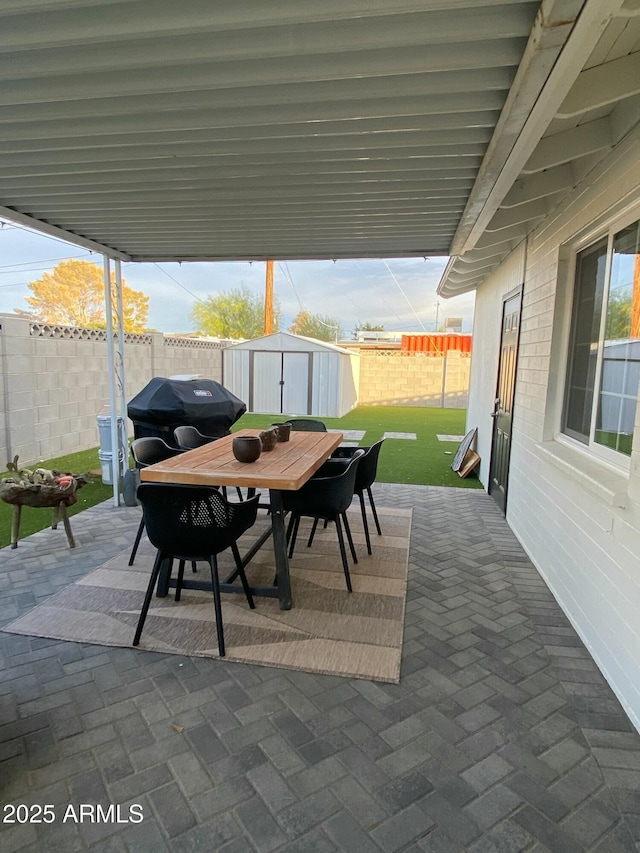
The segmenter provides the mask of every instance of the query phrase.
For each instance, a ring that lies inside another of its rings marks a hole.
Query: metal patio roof
[[[569,180],[537,148],[586,59],[611,26],[621,45],[600,56],[601,62],[637,50],[638,0],[491,0],[225,0],[1,0],[0,17],[0,214],[122,259],[138,261],[389,257],[464,254],[477,244],[486,257],[497,258],[482,235],[505,198],[528,217]],[[612,145],[598,111],[589,114],[588,135]],[[521,174],[535,174],[549,169],[542,198],[525,176],[520,187],[512,187]],[[564,121],[562,130],[579,130],[587,93]],[[521,235],[502,225],[501,248],[507,251]],[[452,291],[471,280],[452,267]]]

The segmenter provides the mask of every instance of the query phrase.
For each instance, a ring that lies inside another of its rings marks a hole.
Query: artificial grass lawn
[[[482,487],[475,475],[463,479],[450,469],[459,442],[439,442],[437,434],[461,435],[465,433],[466,411],[461,409],[374,407],[358,407],[340,419],[322,419],[329,428],[366,430],[360,445],[367,446],[378,440],[386,432],[416,433],[416,440],[388,438],[383,445],[379,458],[377,479],[382,482],[473,488]],[[33,464],[28,467],[41,467],[79,474],[100,469],[97,446],[96,448]],[[113,496],[112,485],[104,485],[99,475],[77,492],[78,502],[68,509],[69,517]],[[20,539],[50,526],[52,509],[23,507],[21,516]],[[285,421],[287,416],[246,414],[233,427],[233,431],[245,428],[266,428],[270,423]],[[9,546],[12,506],[0,501],[0,547]],[[67,546],[62,524],[60,524],[61,545]]]
[[[475,474],[464,479],[451,470],[451,464],[460,441],[440,442],[436,435],[464,435],[466,431],[466,410],[410,407],[401,408],[368,406],[356,408],[340,419],[322,418],[328,428],[346,430],[367,430],[359,445],[369,446],[382,437],[385,432],[416,433],[416,440],[386,438],[381,450],[378,464],[377,479],[382,482],[472,488],[482,487]],[[233,426],[233,431],[244,428],[266,428],[270,423],[286,421],[286,416],[275,417],[268,415],[246,414]]]

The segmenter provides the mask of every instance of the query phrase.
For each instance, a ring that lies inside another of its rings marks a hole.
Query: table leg
[[[69,546],[71,549],[75,548],[75,542],[73,537],[69,520],[65,504],[61,503],[59,506],[59,511],[62,519],[65,532],[67,536]]]
[[[289,610],[292,606],[289,568],[284,520],[284,512],[282,502],[282,496],[280,490],[270,489],[271,523],[272,521],[273,540],[280,609]]]
[[[11,548],[14,549],[18,547],[19,532],[21,515],[21,505],[17,504],[14,504],[12,514],[11,537]]]

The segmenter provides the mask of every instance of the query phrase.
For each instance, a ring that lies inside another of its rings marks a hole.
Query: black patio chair
[[[379,454],[385,438],[365,448],[349,447],[338,447],[327,462],[319,469],[319,473],[330,472],[332,463],[343,464],[354,455],[355,451],[361,449],[365,451],[358,465],[355,483],[354,493],[358,495],[360,504],[367,549],[369,556],[372,552],[364,498],[364,493],[367,493],[378,535],[382,535],[381,529],[371,488],[376,478]],[[312,541],[316,525],[315,523],[311,536]]]
[[[302,431],[325,432],[327,431],[327,427],[321,420],[309,418],[289,418],[286,422],[291,424],[292,431]]]
[[[207,561],[210,566],[219,655],[224,657],[225,649],[221,602],[221,588],[218,574],[217,555],[228,548],[232,551],[239,577],[250,609],[255,607],[237,546],[237,540],[255,523],[258,506],[258,497],[239,503],[229,503],[215,488],[209,487],[159,483],[141,483],[136,494],[143,507],[148,537],[157,551],[149,583],[133,641],[134,646],[138,645],[162,565],[166,561],[170,561],[169,576],[174,558],[179,560],[179,570],[176,584],[175,601],[180,601],[185,561]]]
[[[340,466],[339,474],[312,478],[298,490],[282,491],[283,506],[291,515],[287,531],[287,540],[289,544],[289,558],[293,556],[299,524],[301,517],[310,517],[314,519],[313,533],[318,519],[323,519],[327,522],[331,521],[335,523],[347,588],[350,593],[352,589],[342,527],[346,534],[354,564],[358,561],[346,513],[352,502],[358,465],[365,451],[357,450],[345,465]],[[311,546],[312,535],[306,545]]]
[[[149,437],[136,438],[131,444],[131,451],[136,469],[141,469],[181,454],[181,450],[169,446],[161,437]],[[143,512],[129,560],[128,565],[133,565],[145,526],[145,520]]]
[[[181,451],[185,451],[198,448],[217,440],[224,436],[210,436],[202,434],[195,426],[189,425],[182,425],[174,428],[174,438]],[[243,495],[240,488],[236,486],[236,491],[239,499],[243,501]],[[226,487],[222,487],[222,493],[227,498],[227,492]],[[231,433],[227,432],[223,434],[228,435]]]
[[[209,443],[223,437],[223,435],[211,436],[202,434],[194,425],[182,425],[174,428],[174,436],[176,443],[180,449],[185,450],[194,449]],[[223,434],[228,436],[228,432]]]

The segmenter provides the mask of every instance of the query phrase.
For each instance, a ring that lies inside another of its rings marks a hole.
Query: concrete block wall
[[[97,415],[108,413],[109,394],[106,337],[105,331],[39,325],[12,314],[1,314],[0,320],[0,470],[17,453],[22,464],[27,465],[98,445]],[[359,404],[466,408],[467,402],[470,358],[457,352],[450,352],[444,358],[387,351],[383,353],[363,350],[360,357]],[[184,374],[197,374],[222,382],[222,349],[229,343],[150,334],[126,336],[124,358],[126,397],[128,401],[154,377]],[[131,435],[133,424],[126,422]]]
[[[23,465],[98,446],[97,414],[108,412],[109,395],[107,353],[104,331],[32,325],[28,320],[10,314],[0,316],[0,470],[4,469],[6,462],[18,454]],[[165,337],[159,333],[127,336],[124,355],[127,401],[155,376],[168,376],[178,374],[199,374],[221,382],[222,372],[222,345],[209,341]]]
[[[470,356],[456,351],[449,351],[444,358],[443,407],[448,408],[466,408],[468,401],[468,395],[470,371]]]
[[[398,351],[372,351],[362,350],[360,360],[360,382],[359,405],[396,405],[401,406],[465,408],[467,404],[470,362],[469,357],[458,352],[449,352],[444,357],[415,353],[402,354]]]

